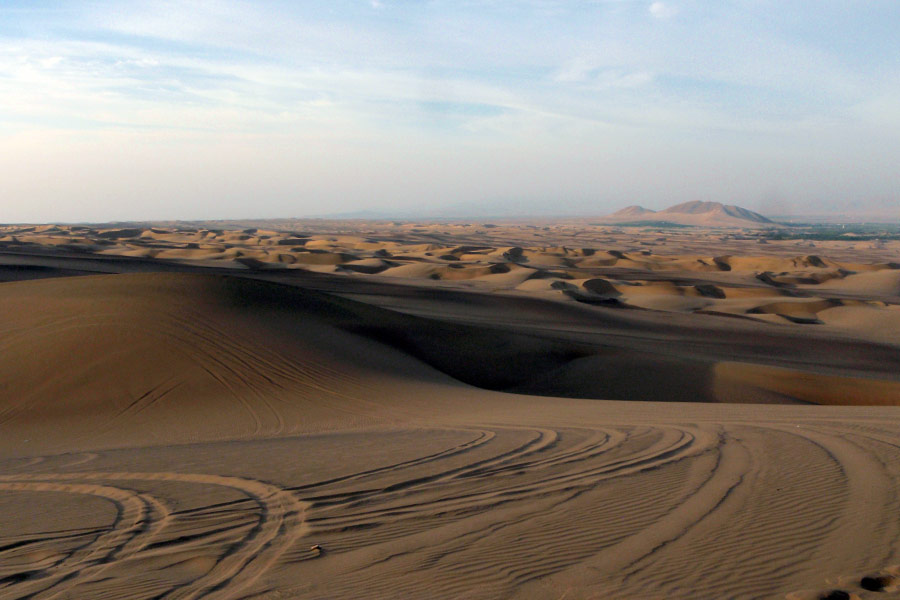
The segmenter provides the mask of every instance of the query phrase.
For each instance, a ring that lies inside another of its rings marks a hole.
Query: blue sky
[[[489,0],[278,2],[193,1],[147,2],[4,0],[0,5],[0,222],[196,218],[287,217],[361,210],[441,212],[455,206],[529,214],[601,214],[635,203],[655,208],[694,199],[734,203],[768,213],[859,211],[900,214],[900,4],[895,1],[690,0],[638,1]]]

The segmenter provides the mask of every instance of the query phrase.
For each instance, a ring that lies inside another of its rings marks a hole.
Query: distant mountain
[[[636,205],[632,205],[622,209],[610,215],[606,218],[619,218],[631,220],[644,218],[648,215],[655,214],[655,211]]]
[[[683,225],[714,227],[777,227],[781,226],[760,214],[735,205],[726,205],[716,202],[693,201],[676,205],[660,211],[655,211],[638,206],[630,206],[603,218],[602,222],[617,223],[667,222]]]
[[[730,217],[753,222],[770,224],[774,222],[758,213],[733,205],[726,205],[716,202],[708,202],[694,201],[677,205],[660,212],[663,213],[675,213],[695,215]]]

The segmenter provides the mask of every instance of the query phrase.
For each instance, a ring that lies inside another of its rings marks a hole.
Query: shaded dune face
[[[480,311],[497,319],[477,325],[402,313],[331,295],[279,284],[225,276],[158,274],[136,274],[51,279],[0,285],[3,354],[16,359],[0,361],[0,381],[4,381],[0,427],[37,434],[60,422],[80,440],[112,444],[272,435],[314,430],[333,424],[384,423],[425,408],[423,401],[399,401],[397,390],[416,385],[473,386],[489,390],[558,397],[662,401],[863,404],[896,404],[900,398],[900,384],[883,374],[898,357],[876,346],[833,340],[831,346],[806,349],[801,368],[779,369],[777,377],[763,375],[774,356],[791,354],[809,345],[805,337],[767,334],[733,325],[698,332],[685,324],[665,323],[612,313],[606,317],[553,304],[473,295],[447,296],[445,310]],[[522,326],[536,314],[597,326],[597,333],[573,335]],[[653,341],[661,333],[683,339],[682,345],[666,346]],[[830,364],[845,374],[831,375],[808,370],[817,364]],[[745,342],[734,355],[734,335],[745,335]],[[883,371],[847,374],[849,366]],[[136,427],[136,437],[123,439],[120,431]],[[843,364],[828,356],[850,356]],[[53,438],[41,437],[39,443],[53,445]],[[616,332],[608,340],[601,331]]]
[[[48,423],[64,423],[69,432],[106,440],[110,443],[223,437],[280,433],[318,427],[332,421],[369,419],[379,395],[378,381],[392,378],[439,380],[441,376],[423,364],[382,344],[344,331],[331,324],[352,317],[339,300],[278,285],[212,276],[159,275],[121,275],[47,280],[3,285],[1,298],[3,355],[16,358],[0,361],[2,427],[24,431],[45,429]],[[120,438],[121,429],[137,428],[138,439]]]

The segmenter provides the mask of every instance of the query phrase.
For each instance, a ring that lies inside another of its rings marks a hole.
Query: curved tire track
[[[176,600],[189,600],[200,597],[219,599],[233,598],[254,583],[306,530],[304,516],[308,505],[286,490],[265,482],[245,478],[200,474],[129,472],[87,472],[0,476],[0,490],[47,491],[89,494],[105,498],[116,503],[119,513],[114,527],[83,551],[74,553],[54,568],[48,579],[23,582],[0,590],[0,599],[30,597],[43,600],[55,597],[94,577],[115,561],[137,553],[148,545],[170,521],[170,514],[164,506],[151,496],[116,487],[84,482],[113,481],[171,481],[192,484],[222,486],[240,491],[259,505],[260,515],[257,523],[244,538],[230,545],[225,553],[210,570],[187,584],[171,590],[160,597]],[[153,518],[153,511],[163,516]]]

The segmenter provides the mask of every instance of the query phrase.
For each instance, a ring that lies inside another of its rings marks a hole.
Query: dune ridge
[[[468,225],[416,226],[375,223],[362,235],[344,232],[211,229],[51,227],[6,227],[0,240],[0,281],[106,272],[212,268],[289,276],[298,271],[400,281],[415,285],[522,294],[561,301],[703,315],[731,316],[784,325],[818,326],[882,343],[900,341],[900,329],[878,327],[878,322],[894,322],[900,302],[900,242],[861,247],[859,243],[825,242],[815,249],[793,241],[759,245],[753,237],[722,233],[701,236],[670,231],[624,234],[601,227],[573,232],[567,224],[543,227],[519,225],[478,229]]]

